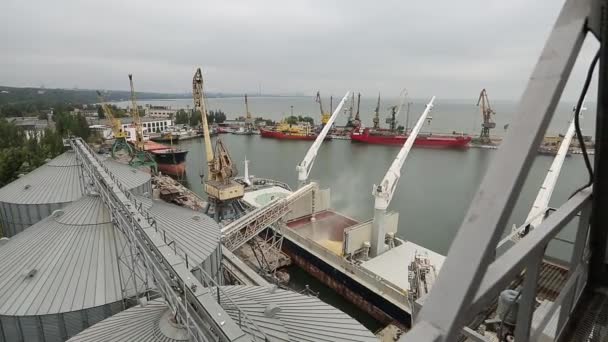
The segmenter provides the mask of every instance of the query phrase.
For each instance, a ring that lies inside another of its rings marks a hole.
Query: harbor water
[[[496,150],[473,148],[462,150],[447,150],[414,148],[402,169],[401,179],[389,209],[399,213],[398,236],[445,255],[481,182],[487,168],[496,154]],[[322,143],[309,179],[318,182],[322,188],[331,187],[332,208],[358,220],[367,220],[373,216],[372,185],[379,183],[398,152],[400,147],[358,144],[345,140],[335,140]],[[227,146],[242,175],[244,159],[250,160],[250,174],[280,180],[295,187],[297,183],[296,165],[300,162],[312,142],[275,140],[252,136],[225,134],[220,136]],[[438,99],[430,126],[426,125],[425,130],[446,132],[463,131],[476,135],[481,120],[475,104],[461,102],[445,103]],[[554,157],[539,155],[536,159],[509,221],[512,224],[521,225],[525,219],[549,167]],[[561,175],[550,204],[558,208],[574,190],[588,180],[582,156],[573,154],[565,160]],[[307,113],[317,113],[314,102],[308,98],[251,98],[250,109],[254,115],[277,119],[290,111],[290,102],[305,106]],[[201,177],[204,171],[204,147],[202,138],[180,142],[179,147],[188,150],[186,180],[192,190],[203,196]],[[242,99],[208,99],[210,109],[222,109],[230,119],[243,114]],[[571,104],[561,104],[548,131],[554,135],[565,132],[571,115]],[[500,136],[515,111],[515,103],[496,104],[497,128],[494,133]],[[566,259],[571,247],[565,242],[553,242],[548,249],[549,255]],[[587,115],[582,119],[583,133],[590,135],[594,129],[591,125],[593,115]],[[183,108],[190,103],[185,100],[147,102]],[[367,99],[364,103],[366,113],[363,117],[371,117],[375,99]],[[417,118],[425,102],[418,102],[411,109],[412,122]],[[573,241],[573,230],[570,226],[558,236],[564,240]],[[367,326],[373,328],[373,323],[363,321]],[[337,123],[342,124],[346,119],[342,118]],[[511,224],[505,230],[511,230]]]

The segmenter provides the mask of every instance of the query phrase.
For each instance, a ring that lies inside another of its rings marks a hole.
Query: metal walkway
[[[222,240],[223,246],[233,252],[265,229],[278,221],[289,213],[291,204],[309,193],[318,189],[317,183],[309,183],[286,197],[287,198],[278,199],[263,207],[258,208],[252,211],[232,222],[221,230]]]
[[[137,251],[130,256],[136,255],[138,260],[133,260],[133,270],[138,263],[153,280],[154,287],[160,292],[170,307],[187,329],[192,339],[196,341],[253,341],[251,338],[265,340],[265,335],[244,313],[240,314],[242,318],[238,324],[233,321],[228,314],[216,300],[216,294],[219,301],[220,292],[214,293],[191,274],[187,255],[180,250],[175,241],[171,241],[163,230],[158,228],[155,221],[98,158],[86,143],[81,138],[71,138],[69,142],[83,168],[88,186],[99,195],[110,210],[115,227],[124,235],[130,246]],[[207,286],[215,286],[209,277]],[[245,330],[251,333],[246,335]]]

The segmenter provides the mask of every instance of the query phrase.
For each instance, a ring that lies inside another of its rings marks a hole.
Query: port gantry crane
[[[123,131],[121,122],[114,114],[112,110],[106,102],[100,91],[96,91],[98,96],[99,101],[108,120],[110,124],[114,138],[114,142],[112,146],[111,153],[112,158],[116,158],[116,152],[121,150],[125,150],[129,155],[133,155],[133,151],[132,146],[128,144],[127,139],[127,133]]]
[[[375,109],[375,112],[373,120],[373,127],[374,129],[378,129],[380,128],[379,125],[380,121],[379,117],[380,105],[380,94],[379,92],[377,103],[377,105]]]
[[[374,211],[374,216],[372,226],[372,237],[370,254],[373,257],[380,255],[385,251],[385,221],[388,207],[393,197],[401,174],[401,169],[413,145],[416,138],[433,106],[435,96],[433,96],[415,125],[397,156],[391,165],[380,184],[373,186],[372,194],[375,198]]]
[[[330,118],[330,113],[328,113],[324,112],[323,108],[322,99],[320,93],[320,91],[317,91],[316,97],[315,100],[319,105],[321,116],[321,123],[322,125],[326,125]]]
[[[252,134],[253,132],[253,120],[251,114],[249,110],[248,103],[248,99],[247,94],[244,95],[245,99],[246,114],[245,121],[245,133],[248,134]]]
[[[395,105],[388,108],[391,110],[391,115],[390,117],[386,119],[386,123],[389,124],[390,130],[394,132],[397,128],[397,122],[398,124],[397,118],[403,107],[405,103],[405,101],[407,97],[407,90],[404,88],[401,92],[401,100],[399,106]],[[407,122],[407,117],[406,120]]]
[[[301,163],[296,167],[298,174],[298,188],[302,188],[306,183],[319,149],[321,145],[343,107],[344,104],[350,94],[350,91],[348,91],[339,104],[313,143],[310,147],[307,153]]]
[[[213,208],[213,215],[215,220],[220,222],[231,210],[237,217],[241,210],[239,206],[238,200],[242,198],[244,194],[244,185],[235,181],[234,178],[237,174],[237,169],[230,156],[227,149],[219,137],[216,141],[215,155],[212,148],[207,117],[207,111],[204,99],[203,80],[201,69],[198,68],[193,78],[193,95],[195,110],[200,111],[202,118],[206,154],[207,168],[207,178],[204,182],[204,189],[208,197],[208,205],[206,209],[208,215]]]
[[[496,128],[496,124],[491,117],[496,114],[494,110],[491,107],[487,93],[485,88],[481,90],[478,101],[477,106],[480,106],[483,121],[481,125],[482,127],[480,138],[481,142],[486,143],[491,143],[490,134],[490,129]]]
[[[130,83],[131,111],[132,120],[135,130],[135,148],[133,152],[131,160],[129,164],[134,167],[149,166],[153,173],[157,173],[158,168],[155,160],[145,149],[145,143],[143,135],[143,130],[137,104],[133,82],[132,74],[127,75]]]
[[[357,108],[356,113],[354,119],[354,123],[355,127],[361,126],[360,125],[361,121],[360,120],[360,101],[361,95],[362,94],[358,93],[357,98]]]

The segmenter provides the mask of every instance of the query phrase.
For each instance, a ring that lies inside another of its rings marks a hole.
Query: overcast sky
[[[191,91],[191,79],[197,65],[203,68],[207,90],[239,93],[257,91],[260,84],[263,93],[288,94],[310,94],[319,89],[325,94],[340,94],[350,89],[372,97],[379,91],[388,96],[397,96],[402,88],[407,88],[413,97],[474,98],[484,86],[494,99],[518,99],[564,1],[557,0],[381,1],[358,0],[342,1],[293,1],[121,0],[3,0],[0,12],[0,85],[99,89],[128,89],[127,73],[133,73],[137,91],[180,92]],[[582,76],[597,45],[594,41],[587,41],[565,97],[574,98],[582,82]]]

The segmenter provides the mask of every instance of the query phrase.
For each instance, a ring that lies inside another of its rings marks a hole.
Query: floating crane
[[[330,114],[325,112],[324,112],[323,108],[322,101],[320,94],[320,91],[318,91],[316,95],[315,101],[319,104],[321,116],[321,123],[322,125],[326,125],[330,118]]]
[[[385,250],[385,221],[388,207],[391,201],[397,186],[401,173],[401,169],[425,121],[427,116],[433,107],[435,96],[433,96],[411,132],[408,136],[403,146],[384,177],[380,185],[374,185],[372,194],[375,198],[374,215],[372,226],[372,237],[370,253],[372,257],[382,254]]]
[[[380,128],[379,125],[380,121],[379,117],[380,105],[380,94],[379,92],[376,109],[375,110],[375,114],[373,120],[373,127],[374,129],[378,129]]]
[[[114,138],[114,142],[112,146],[111,153],[112,158],[116,158],[116,152],[120,150],[125,150],[129,155],[133,155],[133,150],[131,146],[127,141],[127,133],[123,131],[121,122],[114,114],[112,110],[105,101],[100,91],[97,91],[97,94],[105,115],[110,123],[112,130]]]
[[[350,91],[348,91],[341,101],[336,109],[328,120],[319,134],[313,143],[310,147],[307,153],[301,163],[296,167],[298,174],[298,187],[300,188],[306,185],[307,180],[315,160],[318,151],[322,143],[334,122],[342,109],[345,102],[350,94]]]
[[[482,115],[483,123],[481,124],[482,128],[480,136],[480,140],[485,143],[491,143],[490,134],[490,129],[496,128],[496,123],[493,121],[492,116],[495,115],[495,111],[491,108],[488,96],[485,88],[481,90],[478,101],[477,106],[480,106],[481,113]]]
[[[209,204],[206,209],[206,213],[209,214],[212,207],[214,219],[219,222],[225,218],[232,211],[235,215],[241,211],[238,200],[242,198],[244,194],[244,186],[240,183],[236,182],[234,178],[237,174],[237,169],[230,156],[227,149],[219,137],[216,139],[215,154],[212,148],[203,90],[203,79],[201,69],[198,68],[193,78],[193,96],[195,109],[200,111],[202,118],[206,154],[207,168],[207,178],[204,182],[204,189],[208,197]]]
[[[157,164],[153,157],[145,150],[145,144],[143,134],[143,130],[136,100],[135,92],[133,83],[132,74],[129,74],[128,77],[130,82],[131,102],[131,112],[133,125],[135,129],[135,148],[133,152],[131,160],[129,164],[134,167],[149,166],[153,173],[157,173]]]

